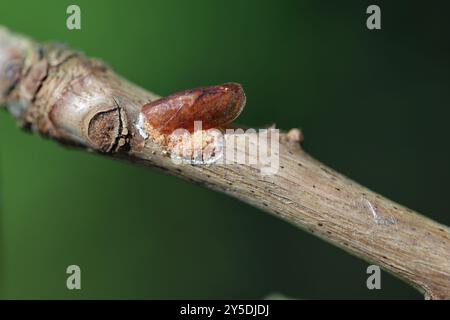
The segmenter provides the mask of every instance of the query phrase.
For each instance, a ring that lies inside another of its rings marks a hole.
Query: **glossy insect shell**
[[[244,107],[246,99],[241,85],[234,83],[228,83],[222,85],[198,88],[182,91],[149,103],[143,106],[141,111],[148,123],[163,134],[170,134],[175,130],[181,128],[189,130],[191,133],[194,129],[194,121],[202,121],[202,129],[205,130],[212,128],[220,127],[229,123],[238,117]]]

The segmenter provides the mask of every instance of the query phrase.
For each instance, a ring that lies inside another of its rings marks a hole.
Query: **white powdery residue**
[[[171,136],[172,140],[171,155],[172,161],[178,164],[205,165],[213,164],[219,162],[223,157],[223,140],[213,135],[208,134],[206,131],[196,131],[195,133],[183,135],[185,139],[179,139],[179,136]]]
[[[145,121],[146,121],[144,116],[141,112],[138,117],[137,122],[135,122],[135,127],[138,131],[142,138],[147,139],[149,138],[149,136],[145,129]]]

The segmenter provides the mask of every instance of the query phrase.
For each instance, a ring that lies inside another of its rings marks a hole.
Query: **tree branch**
[[[450,299],[450,230],[446,227],[381,196],[354,182],[324,165],[307,154],[299,145],[299,131],[295,129],[279,136],[279,171],[272,175],[262,175],[259,168],[250,165],[200,164],[177,164],[171,159],[170,150],[155,139],[143,136],[138,125],[142,106],[160,97],[144,90],[118,76],[107,66],[98,60],[90,59],[61,45],[55,44],[38,44],[28,38],[14,34],[0,27],[0,104],[5,105],[21,126],[60,142],[161,169],[169,173],[218,191],[223,192],[279,217],[355,255],[378,265],[422,291],[430,299]],[[248,156],[248,149],[237,150],[241,155]]]

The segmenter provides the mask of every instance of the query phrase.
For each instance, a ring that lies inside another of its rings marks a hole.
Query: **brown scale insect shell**
[[[228,83],[222,85],[198,88],[182,91],[154,101],[144,105],[141,110],[148,124],[163,134],[170,134],[175,130],[181,128],[193,132],[195,121],[202,121],[202,129],[206,130],[223,126],[229,123],[238,117],[244,107],[246,99],[244,92],[240,84],[234,83]]]

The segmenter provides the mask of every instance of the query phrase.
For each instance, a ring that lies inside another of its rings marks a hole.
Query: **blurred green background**
[[[448,8],[443,1],[376,1],[382,11],[382,31],[369,31],[365,26],[367,1],[211,1],[50,1],[15,1],[0,1],[0,23],[41,41],[58,40],[107,62],[119,73],[134,82],[161,95],[187,88],[233,81],[242,83],[247,93],[247,106],[238,122],[255,127],[275,122],[280,128],[302,127],[306,150],[330,166],[374,190],[449,226],[448,189],[450,155],[447,138],[450,95],[450,58]],[[366,287],[366,263],[265,213],[225,196],[150,170],[64,147],[17,129],[11,117],[4,110],[0,115],[0,298],[143,298],[261,298],[274,292],[301,298],[354,298],[359,299],[422,298],[415,290],[386,273],[382,274],[382,290],[369,291]],[[78,264],[82,271],[82,291],[66,290],[66,266]],[[82,30],[66,30],[66,7],[77,3],[81,8]]]

